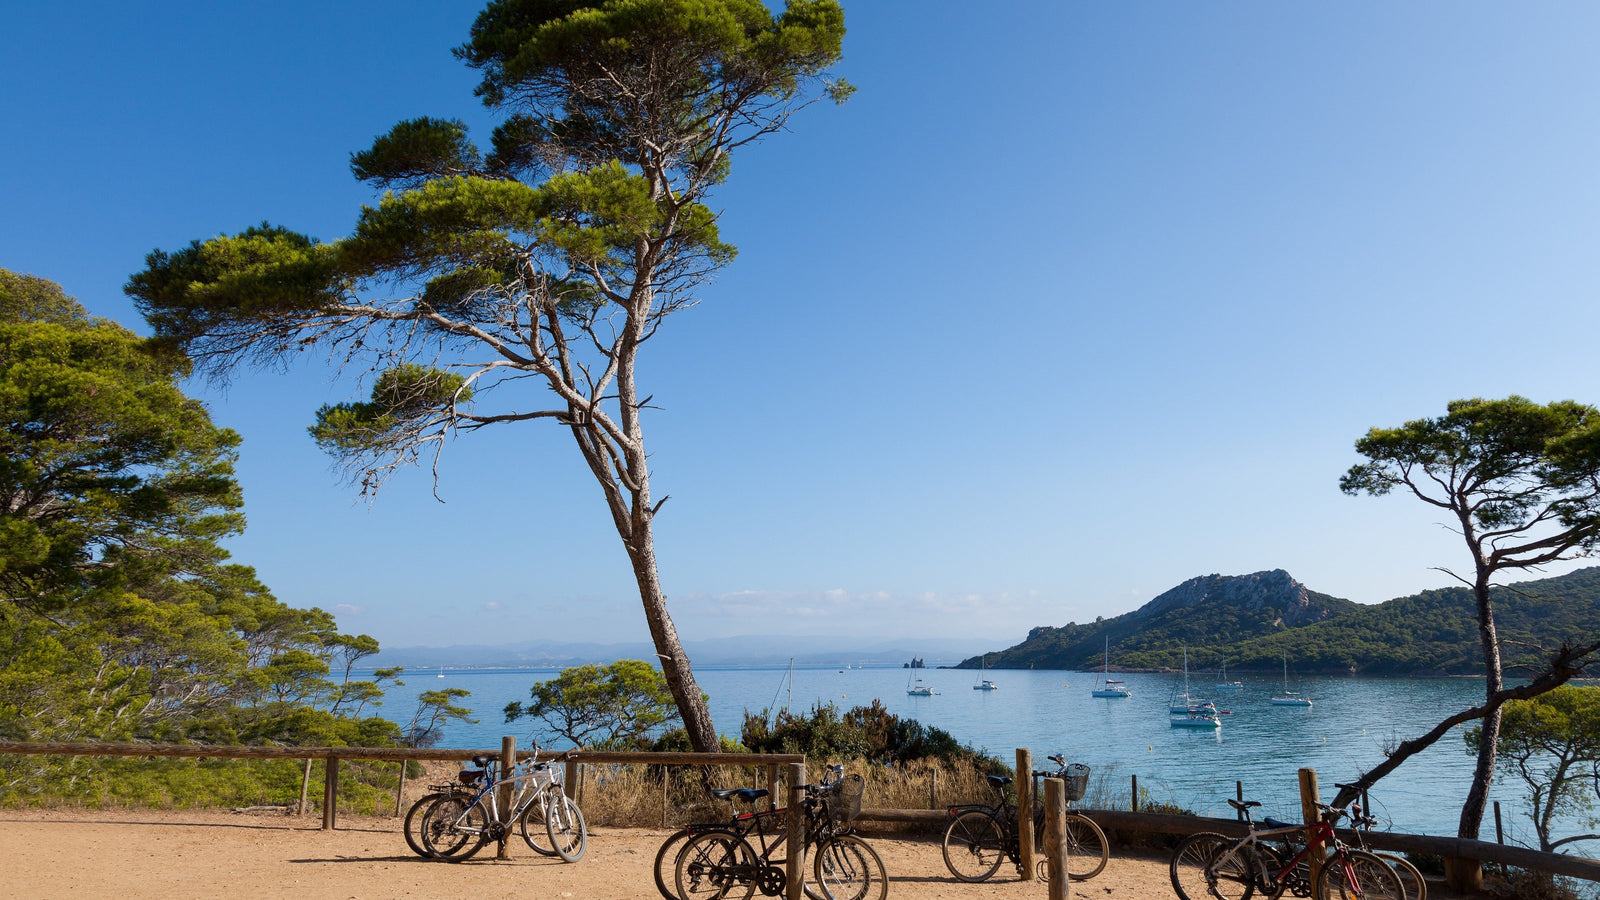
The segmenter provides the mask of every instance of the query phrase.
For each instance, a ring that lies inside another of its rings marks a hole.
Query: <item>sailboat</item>
[[[1183,664],[1184,690],[1178,697],[1169,704],[1169,712],[1175,716],[1186,713],[1197,707],[1208,708],[1215,712],[1215,706],[1211,701],[1192,697],[1189,690],[1186,644],[1183,649]]]
[[[1215,685],[1215,690],[1243,690],[1243,683],[1237,680],[1231,682],[1226,679],[1226,663],[1224,658],[1221,665],[1221,674],[1219,683]]]
[[[908,679],[907,694],[910,696],[927,697],[935,695],[931,687],[925,684],[920,677],[920,675],[912,674]]]
[[[1287,657],[1285,651],[1283,661],[1284,695],[1280,697],[1273,697],[1270,705],[1281,706],[1311,707],[1314,703],[1310,697],[1303,697],[1293,692],[1288,690],[1287,675]]]
[[[1127,698],[1132,696],[1121,681],[1107,679],[1109,658],[1109,639],[1107,635],[1103,661],[1102,677],[1097,681],[1098,686],[1092,692],[1092,697],[1101,698]]]
[[[986,670],[986,654],[981,659],[979,680],[973,686],[973,690],[988,691],[998,690],[998,686],[993,681],[983,677]]]

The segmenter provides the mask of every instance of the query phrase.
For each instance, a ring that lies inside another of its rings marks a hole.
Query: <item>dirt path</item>
[[[595,898],[599,900],[658,900],[651,873],[655,851],[668,832],[645,829],[594,828],[586,857],[575,865],[540,857],[515,840],[509,861],[494,861],[487,848],[482,859],[456,865],[424,861],[408,851],[397,818],[341,817],[339,831],[320,832],[318,819],[215,811],[92,810],[0,811],[0,898],[116,897],[121,898],[336,898],[340,900],[417,897]],[[957,883],[945,869],[937,843],[873,838],[891,878],[891,898],[1042,898],[1045,887],[1008,878],[980,885]],[[1091,881],[1073,885],[1073,897],[1112,900],[1171,900],[1164,858],[1130,858],[1116,853],[1106,871]]]

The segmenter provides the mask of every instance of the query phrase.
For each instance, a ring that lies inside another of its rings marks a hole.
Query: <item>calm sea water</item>
[[[1123,674],[1132,698],[1092,699],[1095,673],[995,670],[986,673],[999,690],[973,691],[976,672],[933,669],[916,671],[937,695],[913,698],[905,693],[910,670],[898,668],[795,668],[790,686],[786,667],[696,668],[697,681],[709,695],[712,717],[721,732],[737,735],[745,710],[758,711],[776,705],[804,711],[816,703],[836,702],[842,709],[880,699],[890,711],[946,730],[965,742],[1012,762],[1015,748],[1030,747],[1038,766],[1054,753],[1093,767],[1089,799],[1126,806],[1133,775],[1150,800],[1176,803],[1204,815],[1233,816],[1225,801],[1242,780],[1246,798],[1261,800],[1270,815],[1298,816],[1297,769],[1315,768],[1327,800],[1335,782],[1351,780],[1383,759],[1385,747],[1419,735],[1447,715],[1482,702],[1480,679],[1290,678],[1291,688],[1315,700],[1313,708],[1273,707],[1268,700],[1283,688],[1282,679],[1244,677],[1244,690],[1216,691],[1213,675],[1190,676],[1191,693],[1214,700],[1226,713],[1218,730],[1171,728],[1165,708],[1182,680],[1170,675]],[[420,691],[454,687],[467,689],[478,724],[453,726],[441,745],[456,748],[499,748],[501,735],[515,735],[523,747],[532,737],[551,747],[563,744],[528,721],[505,725],[502,710],[510,700],[527,700],[530,685],[557,674],[553,669],[448,670],[407,672],[406,686],[388,689],[382,715],[405,722]],[[1395,831],[1453,835],[1473,766],[1459,729],[1382,781],[1372,792],[1374,809]],[[1490,797],[1502,802],[1507,838],[1531,838],[1520,786],[1500,778]],[[1492,809],[1481,835],[1494,839]]]

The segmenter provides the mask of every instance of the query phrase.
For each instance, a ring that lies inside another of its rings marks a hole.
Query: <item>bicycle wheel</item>
[[[544,856],[557,856],[557,850],[550,845],[547,839],[548,834],[545,820],[551,795],[547,790],[529,803],[519,818],[519,830],[522,838],[531,849]]]
[[[419,830],[424,845],[432,858],[456,862],[471,858],[488,842],[489,818],[483,806],[463,796],[447,795],[437,801],[424,813]]]
[[[947,868],[958,879],[965,882],[982,882],[991,877],[1005,858],[1005,840],[1001,827],[992,815],[979,809],[961,814],[948,825],[943,839],[942,852]]]
[[[425,794],[411,806],[406,815],[403,828],[404,836],[407,844],[413,852],[420,856],[426,857],[430,856],[429,852],[423,844],[420,832],[421,819],[427,807],[447,795],[443,793],[436,793]]]
[[[1427,900],[1427,888],[1425,878],[1415,865],[1403,856],[1388,852],[1374,851],[1374,855],[1382,859],[1391,866],[1399,877],[1406,894],[1407,900]]]
[[[828,900],[885,900],[888,892],[888,882],[881,858],[869,844],[855,835],[844,835],[825,842],[816,849],[813,862],[814,880]]]
[[[587,836],[586,822],[581,811],[574,802],[564,795],[549,798],[545,805],[545,819],[546,831],[555,853],[568,863],[576,863],[586,852]]]
[[[1347,850],[1329,857],[1323,864],[1317,877],[1313,896],[1325,900],[1405,900],[1406,893],[1395,870],[1385,861],[1371,853],[1357,850]]]
[[[678,854],[684,843],[693,833],[685,829],[680,829],[668,837],[659,848],[655,858],[654,867],[655,884],[659,894],[666,900],[682,900],[676,892],[675,874]]]
[[[1109,845],[1105,835],[1098,825],[1088,818],[1077,813],[1068,813],[1066,819],[1066,840],[1069,855],[1066,861],[1067,872],[1070,880],[1079,881],[1091,879],[1103,871],[1109,859]]]
[[[1201,832],[1187,837],[1175,848],[1170,865],[1170,875],[1173,888],[1181,900],[1246,900],[1253,895],[1255,885],[1254,864],[1247,851],[1242,851],[1222,863],[1222,858],[1236,842],[1218,833]]]
[[[700,834],[690,839],[678,855],[674,874],[679,900],[748,900],[756,888],[756,873],[760,860],[748,843],[732,832],[714,831]]]

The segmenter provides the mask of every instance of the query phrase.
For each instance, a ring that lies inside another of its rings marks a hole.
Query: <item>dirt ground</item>
[[[509,861],[494,861],[492,847],[462,865],[427,861],[411,853],[401,833],[401,819],[341,816],[337,831],[321,832],[319,817],[217,811],[99,810],[0,810],[0,898],[116,897],[121,898],[336,898],[340,900],[416,897],[596,898],[600,900],[657,900],[651,868],[656,850],[669,831],[645,829],[592,828],[588,853],[575,865],[539,856],[514,838]],[[1046,886],[1009,877],[978,885],[956,882],[945,869],[937,842],[869,837],[884,859],[893,898],[1043,898]],[[1093,880],[1072,884],[1072,897],[1102,900],[1170,900],[1165,857],[1131,858],[1115,851],[1106,870]],[[1448,894],[1430,891],[1430,897],[1445,900]]]

